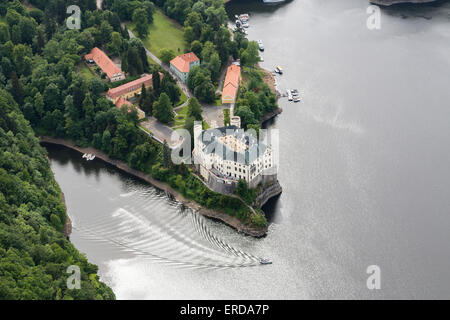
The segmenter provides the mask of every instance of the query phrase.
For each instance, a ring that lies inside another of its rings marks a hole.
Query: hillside
[[[0,89],[0,299],[115,299],[114,292],[100,281],[97,275],[97,266],[89,263],[86,258],[64,237],[61,231],[66,218],[65,208],[61,200],[61,192],[51,172],[45,150],[41,147],[28,122],[23,116],[18,106],[9,93]],[[81,290],[69,290],[66,283],[68,275],[66,271],[69,265],[75,265],[81,268]]]

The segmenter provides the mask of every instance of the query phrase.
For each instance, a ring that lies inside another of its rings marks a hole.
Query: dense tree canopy
[[[61,200],[61,192],[54,179],[44,151],[11,95],[0,89],[0,286],[0,299],[114,299],[114,295],[110,288],[100,282],[97,273],[97,266],[90,264],[60,232],[66,220],[66,212]],[[81,272],[81,290],[68,290],[66,283],[69,274],[65,272],[70,265],[80,266]]]
[[[248,78],[247,85],[243,85],[239,88],[238,97],[235,107],[235,115],[240,116],[242,125],[242,126],[249,129],[249,125],[259,125],[259,120],[263,115],[276,109],[277,105],[275,94],[270,89],[268,85],[263,80],[263,75],[261,70],[255,69],[245,68]]]

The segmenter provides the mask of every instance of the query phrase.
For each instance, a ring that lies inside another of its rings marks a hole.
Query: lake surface
[[[450,298],[450,3],[417,8],[408,6],[381,11],[381,30],[368,30],[366,26],[368,0],[296,0],[277,7],[268,7],[256,2],[233,1],[226,6],[230,14],[251,12],[249,39],[261,39],[265,47],[263,66],[269,69],[280,64],[286,73],[277,77],[279,90],[298,88],[303,102],[295,104],[282,98],[279,102],[284,112],[267,126],[280,130],[280,181],[284,193],[265,207],[271,222],[268,236],[262,239],[246,237],[217,222],[205,219],[185,209],[151,186],[119,172],[98,160],[86,163],[78,153],[62,148],[48,147],[56,178],[66,196],[67,205],[74,227],[71,240],[93,262],[99,264],[101,279],[111,286],[119,299],[239,299],[434,298]],[[381,290],[367,290],[366,267],[377,264],[381,269]],[[259,256],[273,259],[273,265],[262,266],[257,263]]]

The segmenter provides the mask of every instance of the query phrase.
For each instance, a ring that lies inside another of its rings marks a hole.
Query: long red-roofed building
[[[228,67],[226,75],[224,82],[222,93],[222,104],[231,103],[235,103],[239,86],[241,79],[241,67],[235,64],[233,64]]]
[[[150,75],[145,74],[140,78],[127,83],[115,88],[112,88],[108,90],[106,97],[114,103],[121,97],[125,99],[128,99],[140,94],[141,94],[142,84],[144,84],[147,89],[153,84],[152,77],[151,73]],[[163,74],[159,72],[161,80],[163,78]]]
[[[99,48],[95,47],[91,51],[90,53],[85,55],[85,60],[91,63],[95,62],[96,65],[100,67],[100,68],[106,75],[111,82],[119,81],[125,79],[125,75],[121,69]]]

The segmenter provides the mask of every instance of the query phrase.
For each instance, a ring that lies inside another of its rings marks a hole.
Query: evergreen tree
[[[201,106],[198,101],[195,97],[193,97],[189,100],[188,105],[187,117],[192,117],[196,120],[198,121],[202,121],[203,119],[202,114],[202,110]]]
[[[37,31],[37,39],[36,43],[37,47],[37,52],[38,54],[42,53],[43,48],[45,47],[45,43],[44,34],[41,28],[38,28]]]
[[[149,23],[148,22],[148,16],[147,11],[143,8],[136,8],[133,13],[132,20],[136,27],[136,30],[139,36],[139,37],[143,37],[147,36],[148,32]]]
[[[158,99],[161,93],[161,86],[160,75],[158,71],[156,70],[155,69],[152,73],[152,80],[153,92],[153,96]]]
[[[161,93],[160,97],[156,103],[155,102],[154,110],[155,116],[160,122],[167,123],[172,122],[174,117],[173,112],[172,106],[170,100],[170,99],[166,93]]]
[[[127,27],[126,25],[122,31],[122,35],[123,39],[129,40],[130,39],[129,32]]]
[[[151,98],[151,96],[147,95],[143,102],[141,109],[145,112],[147,116],[152,116],[153,114],[153,102]]]
[[[147,93],[144,82],[142,85],[140,98],[139,99],[139,103],[138,103],[140,108],[142,109],[144,100],[145,100],[147,96]]]
[[[180,99],[180,92],[178,88],[175,84],[170,78],[171,77],[167,76],[162,79],[161,84],[161,91],[166,93],[169,97],[172,103],[177,103]]]
[[[16,72],[13,71],[11,74],[12,88],[13,95],[16,101],[19,105],[22,105],[23,104],[24,96],[24,91],[21,83],[17,76]]]
[[[166,168],[168,168],[172,166],[171,156],[171,152],[169,147],[166,141],[167,140],[164,140],[162,154],[163,152],[163,166]]]

